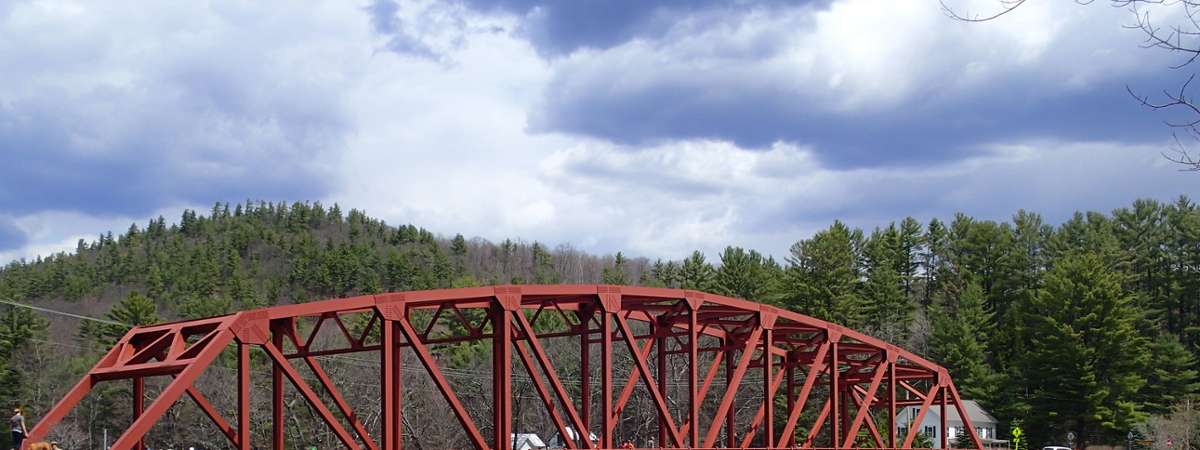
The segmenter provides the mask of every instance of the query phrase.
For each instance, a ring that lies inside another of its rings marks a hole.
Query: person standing
[[[22,442],[28,433],[20,407],[14,407],[14,414],[10,419],[10,426],[13,444],[15,450],[20,450]]]

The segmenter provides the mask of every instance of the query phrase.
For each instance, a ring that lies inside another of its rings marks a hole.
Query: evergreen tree
[[[1138,332],[1136,325],[1139,315],[1132,307],[1132,296],[1123,289],[1121,276],[1110,268],[1104,257],[1092,252],[1077,252],[1059,257],[1045,276],[1044,286],[1033,299],[1024,315],[1027,326],[1024,336],[1030,344],[1022,369],[1029,394],[1029,433],[1033,441],[1047,441],[1059,438],[1068,431],[1073,431],[1081,449],[1093,441],[1103,441],[1125,432],[1146,416],[1136,395],[1145,383],[1145,371],[1149,356],[1145,339]]]
[[[867,320],[866,325],[868,330],[880,338],[890,342],[903,342],[907,339],[913,318],[913,307],[905,290],[905,281],[895,268],[907,266],[909,257],[906,253],[898,252],[898,247],[893,245],[899,240],[895,228],[889,228],[888,232],[881,233],[877,230],[867,242],[864,253],[869,266],[866,275],[866,281],[862,285],[862,300]]]
[[[955,297],[947,297],[937,305],[937,310],[933,317],[933,328],[929,341],[932,358],[948,369],[965,398],[979,401],[986,405],[991,404],[995,397],[999,379],[985,359],[989,320],[983,306],[983,290],[977,283],[971,283]]]
[[[940,293],[942,277],[946,273],[945,261],[947,249],[947,231],[945,225],[936,218],[931,220],[927,227],[923,240],[924,244],[920,259],[920,265],[923,275],[924,287],[920,302],[923,307],[928,307],[934,303],[935,293]]]
[[[533,266],[531,270],[534,283],[541,284],[555,284],[560,282],[560,278],[554,266],[553,257],[544,246],[535,241],[531,249]]]
[[[711,291],[715,285],[716,281],[716,273],[713,267],[706,260],[705,256],[698,249],[687,258],[683,262],[679,271],[679,288],[703,291]]]
[[[156,305],[151,299],[139,293],[135,292],[130,294],[123,300],[112,307],[105,317],[110,321],[116,323],[107,323],[98,327],[95,338],[102,347],[109,347],[122,337],[132,326],[148,325],[159,322]]]
[[[1197,358],[1183,346],[1173,334],[1163,333],[1149,344],[1149,361],[1147,365],[1146,383],[1138,395],[1147,413],[1159,415],[1168,414],[1172,407],[1195,395],[1200,389],[1196,366]]]
[[[615,256],[613,266],[604,268],[602,276],[602,283],[606,284],[623,285],[628,284],[628,279],[625,271],[625,267],[626,260],[622,252],[618,252]]]
[[[777,301],[792,310],[852,327],[861,325],[863,312],[862,301],[858,294],[858,285],[861,273],[859,262],[862,237],[861,230],[851,230],[838,220],[828,229],[817,233],[811,239],[798,242],[792,246],[783,286],[777,297]]]
[[[721,265],[716,274],[715,289],[717,293],[737,298],[759,301],[764,300],[772,288],[775,278],[780,270],[777,264],[753,250],[747,251],[739,247],[730,246],[725,249],[721,255]]]

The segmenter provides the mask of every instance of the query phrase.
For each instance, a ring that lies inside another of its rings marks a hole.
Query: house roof
[[[999,421],[973,400],[963,400],[963,407],[972,423],[976,425],[985,423],[994,424]],[[947,405],[946,412],[946,421],[962,422],[958,411],[953,406]],[[936,407],[931,407],[926,415],[937,418],[940,408]],[[912,414],[911,410],[915,410],[919,407],[911,406],[904,409],[900,414]]]
[[[514,442],[514,447],[519,449],[530,448],[537,448],[546,447],[546,445],[536,433],[512,433],[512,439]]]

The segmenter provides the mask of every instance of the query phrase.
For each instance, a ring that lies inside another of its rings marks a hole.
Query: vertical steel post
[[[284,377],[284,373],[282,368],[277,361],[272,366],[272,446],[273,450],[284,450],[285,446]],[[283,347],[284,335],[277,325],[272,327],[272,345],[279,349]]]
[[[840,418],[841,414],[840,399],[840,392],[841,394],[839,379],[840,370],[839,363],[839,345],[838,340],[831,340],[830,359],[830,382],[829,391],[830,405],[831,447],[835,447],[839,445],[841,441],[840,428]]]
[[[581,436],[585,436],[591,429],[591,397],[590,374],[590,321],[591,313],[582,311],[586,308],[581,306],[580,320],[580,408],[581,420],[588,431],[582,432]]]
[[[726,434],[726,448],[733,448],[736,444],[736,420],[735,411],[731,408],[726,414],[725,420]],[[734,370],[734,352],[732,348],[726,350],[725,361],[725,388],[727,392],[733,388],[731,382]],[[730,340],[726,339],[723,345],[731,346]]]
[[[251,412],[250,397],[250,374],[251,370],[250,361],[250,344],[240,343],[236,344],[238,348],[238,363],[237,367],[238,379],[238,416],[237,443],[239,450],[251,450],[250,417]]]
[[[795,390],[794,384],[796,359],[793,352],[789,351],[785,357],[786,373],[786,398],[788,414],[796,407],[794,394]],[[785,447],[794,445],[794,436],[783,436],[777,444]]]
[[[133,389],[132,397],[133,403],[133,417],[132,422],[136,422],[139,417],[144,413],[144,401],[145,397],[144,386],[144,379],[141,377],[136,377],[132,379]],[[144,450],[145,448],[144,438],[139,438],[134,447],[135,450]]]
[[[689,339],[688,368],[689,372],[688,387],[689,406],[688,417],[688,423],[691,424],[688,440],[690,446],[697,447],[701,445],[699,438],[699,412],[703,399],[699,396],[698,387],[699,344],[698,305],[690,306],[689,319]]]
[[[396,334],[393,321],[382,319],[381,324],[381,352],[380,356],[381,374],[381,418],[380,431],[384,450],[397,450],[397,440],[400,429],[392,427],[396,421],[396,401],[395,391],[397,390],[396,375],[394,371],[395,345]]]
[[[896,416],[897,415],[896,408],[896,361],[889,357],[888,367],[889,389],[888,421],[889,427],[889,446],[896,449],[896,435],[897,431]]]
[[[600,312],[602,336],[601,343],[601,376],[602,392],[601,407],[603,431],[601,448],[609,449],[614,448],[613,432],[614,428],[613,417],[613,410],[612,349],[612,328],[611,312],[604,310]]]
[[[659,391],[665,394],[667,389],[667,378],[668,374],[667,363],[667,353],[665,333],[667,325],[656,323],[652,323],[651,329],[656,349],[656,380]],[[664,448],[668,446],[668,432],[666,422],[666,418],[661,414],[657,414],[658,445]]]
[[[768,328],[763,331],[763,368],[764,372],[763,379],[763,408],[764,414],[763,421],[763,425],[765,432],[764,447],[769,448],[774,447],[774,398],[775,392],[773,380],[774,375],[774,358],[770,350],[774,347],[773,329]]]
[[[494,433],[492,446],[493,450],[510,449],[513,445],[511,437],[512,417],[512,391],[511,387],[512,377],[512,312],[496,301],[492,307],[493,341],[493,398],[494,406],[493,429]]]
[[[391,360],[392,386],[392,404],[393,412],[392,421],[387,425],[392,431],[394,450],[402,450],[404,446],[403,422],[404,418],[403,397],[404,393],[403,386],[403,349],[399,344],[400,333],[398,324],[393,321],[385,321],[389,328],[393,330],[392,335],[392,356]]]
[[[941,448],[944,449],[948,449],[946,409],[947,399],[945,386],[943,385],[941,389],[939,389],[940,400],[939,409],[940,431],[939,429]],[[967,420],[963,420],[964,424],[967,423]]]

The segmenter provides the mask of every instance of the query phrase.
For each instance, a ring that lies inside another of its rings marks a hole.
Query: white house
[[[984,445],[990,447],[1002,446],[1007,442],[997,439],[997,431],[998,421],[975,401],[971,400],[963,400],[963,406],[976,431]],[[941,448],[941,440],[942,436],[940,410],[939,405],[934,405],[926,413],[921,423],[917,424],[918,429],[928,435],[932,441],[933,448]],[[963,427],[963,422],[956,408],[951,405],[946,406],[946,437],[948,445],[952,447],[957,436],[965,431]],[[919,406],[910,406],[898,411],[896,420],[897,436],[901,438],[906,435],[912,423],[916,420],[919,410]]]
[[[537,434],[531,433],[513,433],[511,437],[513,445],[512,450],[535,450],[542,449],[547,447]]]

